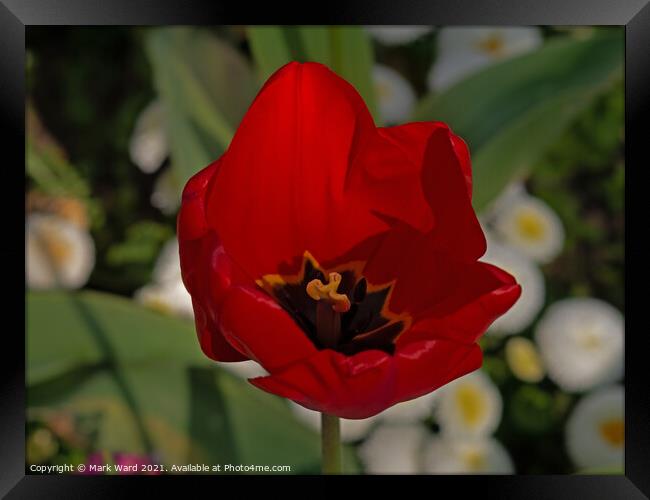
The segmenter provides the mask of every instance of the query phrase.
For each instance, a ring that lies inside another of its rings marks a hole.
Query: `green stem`
[[[341,460],[340,421],[337,416],[321,413],[321,431],[322,453],[322,474],[338,474],[342,473]]]

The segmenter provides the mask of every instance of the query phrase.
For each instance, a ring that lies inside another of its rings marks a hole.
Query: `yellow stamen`
[[[346,312],[350,309],[351,305],[349,298],[345,294],[341,294],[337,292],[339,286],[342,278],[339,273],[334,272],[329,274],[329,282],[327,285],[323,284],[321,280],[315,279],[309,282],[306,287],[307,294],[313,299],[317,301],[324,300],[331,304],[333,310],[340,313]]]

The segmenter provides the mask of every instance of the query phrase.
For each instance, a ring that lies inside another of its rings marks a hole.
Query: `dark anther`
[[[338,345],[341,335],[341,315],[333,310],[331,305],[322,300],[317,303],[316,320],[316,333],[319,343],[325,347],[334,349]]]
[[[356,284],[353,290],[351,299],[353,303],[360,303],[365,299],[367,291],[367,282],[365,278],[361,278]]]

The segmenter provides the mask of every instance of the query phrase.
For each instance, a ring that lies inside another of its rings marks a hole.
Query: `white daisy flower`
[[[565,233],[563,225],[560,219],[550,206],[540,199],[530,196],[524,192],[518,195],[510,196],[500,204],[499,209],[495,214],[493,223],[495,232],[503,242],[516,248],[534,260],[541,263],[547,263],[554,259],[562,250],[565,238]]]
[[[484,372],[477,370],[454,381],[438,390],[438,398],[435,410],[436,420],[443,435],[457,437],[473,437],[492,434],[498,426],[501,420],[503,403],[498,389],[488,376]]]
[[[525,185],[523,180],[520,179],[509,182],[501,191],[498,196],[494,198],[480,214],[482,218],[491,223],[494,218],[507,207],[511,205],[513,201],[518,199],[520,197],[528,195]]]
[[[367,473],[372,474],[416,474],[421,472],[421,449],[426,440],[427,432],[425,427],[418,425],[392,425],[382,424],[376,428],[367,440],[360,446],[358,453]]]
[[[159,311],[189,318],[193,318],[193,310],[191,297],[187,291],[182,281],[178,246],[178,242],[175,237],[164,245],[156,261],[152,275],[152,282],[136,291],[134,295],[134,299],[146,306]]]
[[[541,30],[535,27],[447,27],[440,30],[437,42],[437,58],[428,75],[428,85],[430,89],[439,91],[447,88],[462,79],[493,63],[499,62],[535,49],[541,46],[543,42]]]
[[[387,66],[381,65],[375,65],[372,74],[375,90],[379,105],[379,111],[384,122],[388,124],[398,124],[407,120],[410,116],[416,101],[415,93],[410,83],[397,71]]]
[[[153,283],[145,286],[137,290],[134,295],[134,299],[138,302],[149,308],[166,314],[175,315],[188,318],[193,318],[193,311],[191,298],[187,292],[181,280],[172,282],[160,283]]]
[[[95,247],[92,238],[88,232],[72,222],[55,215],[33,213],[26,218],[26,276],[28,287],[35,289],[49,289],[54,288],[77,289],[85,285],[89,278],[95,263]]]
[[[26,453],[26,462],[30,464],[42,464],[53,458],[59,450],[59,443],[51,431],[45,428],[39,428],[33,432],[27,437],[25,449]]]
[[[403,45],[411,42],[433,30],[432,26],[395,25],[378,25],[376,26],[366,26],[365,29],[373,38],[388,46],[399,45]]]
[[[506,449],[495,438],[477,438],[453,439],[436,437],[430,439],[423,452],[424,472],[436,474],[514,474],[514,466],[510,456]]]
[[[575,465],[580,469],[617,467],[622,469],[624,461],[624,390],[622,386],[617,385],[603,388],[582,398],[578,403],[567,421],[565,438],[568,452]]]
[[[162,165],[169,153],[169,142],[166,127],[166,112],[164,106],[160,100],[154,100],[141,112],[136,121],[135,127],[129,143],[129,152],[131,160],[145,173],[152,173],[158,170]]]
[[[172,238],[164,244],[156,260],[152,274],[152,280],[156,283],[174,282],[181,278],[180,258],[178,242],[176,238]]]
[[[88,230],[90,223],[88,213],[86,206],[81,200],[75,198],[64,196],[56,196],[46,195],[37,191],[31,191],[27,193],[26,202],[26,211],[29,213],[38,213],[58,216],[84,230]]]
[[[150,202],[152,206],[158,209],[165,215],[171,215],[175,213],[180,206],[181,200],[180,190],[174,174],[173,170],[169,169],[160,174],[155,181],[150,198]]]
[[[371,428],[377,420],[376,416],[364,419],[340,419],[340,424],[341,440],[344,442],[355,442],[367,436]],[[321,413],[306,408],[294,402],[290,401],[290,407],[297,418],[306,425],[311,428],[320,433],[321,429]]]
[[[505,346],[505,355],[508,366],[514,375],[519,379],[525,382],[535,383],[541,381],[546,373],[540,356],[534,343],[526,338],[517,336],[509,339]]]
[[[530,325],[543,307],[545,299],[545,284],[543,274],[531,259],[515,249],[496,243],[493,238],[486,234],[487,246],[487,253],[479,260],[495,265],[511,274],[521,286],[522,290],[520,298],[507,312],[492,323],[488,331],[493,335],[508,335],[520,332]]]
[[[390,407],[379,414],[378,417],[383,421],[397,423],[412,423],[420,421],[431,415],[434,403],[437,397],[438,391],[434,391],[418,398],[402,402]]]
[[[263,367],[253,360],[246,360],[248,361],[234,362],[228,362],[220,363],[219,367],[243,379],[248,379],[270,375]]]
[[[536,327],[535,338],[550,379],[563,389],[570,392],[587,391],[599,385],[616,381],[622,377],[624,361],[624,322],[622,314],[614,307],[600,300],[592,298],[573,298],[560,301],[550,306]]]

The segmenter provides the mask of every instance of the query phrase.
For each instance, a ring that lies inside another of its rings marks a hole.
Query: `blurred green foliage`
[[[362,96],[374,117],[378,118],[375,94],[371,76],[373,61],[372,43],[361,27],[296,26],[292,27],[252,27],[247,29],[252,53],[257,64],[260,75],[260,81],[263,82],[278,68],[291,61],[311,61],[325,64],[353,85]]]
[[[548,42],[539,50],[489,66],[471,78],[467,78],[443,92],[430,95],[422,100],[415,114],[415,120],[441,120],[449,124],[454,131],[466,140],[472,154],[474,189],[473,203],[477,210],[483,209],[507,184],[513,177],[522,176],[529,172],[533,162],[556,141],[578,113],[590,105],[594,98],[612,86],[613,82],[622,78],[622,63],[623,37],[619,30],[605,31],[585,40],[559,38]]]
[[[572,127],[539,161],[529,182],[531,191],[544,200],[558,213],[566,227],[565,249],[558,259],[546,267],[548,293],[552,299],[570,295],[601,297],[622,310],[624,306],[623,276],[624,272],[624,132],[623,128],[624,108],[623,85],[619,84],[593,102]]]
[[[28,405],[84,414],[100,413],[95,446],[103,450],[136,453],[155,453],[162,464],[209,463],[277,464],[290,465],[294,473],[318,473],[320,465],[319,439],[317,433],[296,423],[286,402],[254,388],[246,382],[220,369],[200,352],[191,323],[143,309],[130,301],[110,295],[93,292],[75,293],[29,293],[27,306]],[[346,459],[348,470],[353,473],[357,466],[353,456],[348,453]],[[67,342],[58,341],[64,334]]]

